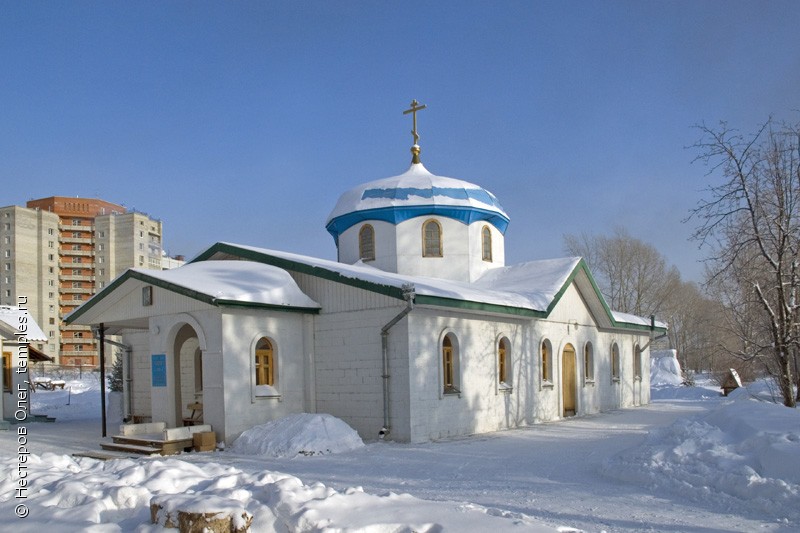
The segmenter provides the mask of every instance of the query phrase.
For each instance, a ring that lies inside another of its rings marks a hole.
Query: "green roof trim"
[[[417,305],[431,305],[435,306],[456,308],[464,310],[479,311],[490,313],[495,313],[520,316],[532,318],[546,318],[546,312],[538,311],[532,309],[479,302],[442,297],[422,295],[416,294],[414,300]]]
[[[111,283],[99,292],[94,295],[83,304],[63,319],[66,324],[71,324],[114,290],[121,285],[129,278],[126,276],[127,272],[117,278]]]
[[[622,321],[618,321],[614,318],[613,313],[602,294],[587,264],[582,257],[566,280],[548,307],[547,312],[548,316],[559,302],[569,286],[575,279],[579,273],[583,272],[589,281],[594,292],[598,300],[602,306],[613,327],[616,328],[640,330],[649,332],[652,328],[648,325],[631,323]],[[665,333],[667,328],[655,327],[653,331]]]
[[[270,304],[224,299],[214,299],[212,306],[213,305],[220,307],[233,308],[263,309],[270,310],[276,310],[286,312],[308,313],[315,314],[319,314],[320,308],[300,307]]]
[[[428,305],[475,311],[479,311],[533,318],[548,318],[575,279],[581,272],[585,273],[597,298],[601,304],[613,328],[646,331],[650,331],[650,325],[629,323],[615,320],[612,312],[601,293],[584,259],[581,258],[552,300],[545,311],[452,298],[415,294],[415,302],[419,305]],[[246,248],[242,248],[231,244],[218,242],[189,262],[210,261],[216,254],[223,254],[237,258],[259,262],[324,279],[402,300],[403,296],[400,288],[346,276],[332,270]],[[656,327],[653,331],[666,332],[666,328]]]
[[[239,301],[230,299],[218,299],[204,293],[169,282],[139,271],[128,270],[110,284],[73,312],[65,320],[66,324],[71,324],[114,290],[131,278],[187,297],[217,307],[234,307],[256,309],[265,309],[278,310],[286,312],[313,313],[318,314],[319,308],[294,307],[254,302]]]
[[[245,259],[271,265],[286,270],[290,270],[366,290],[402,300],[403,296],[401,288],[390,286],[341,275],[337,272],[323,268],[314,266],[301,262],[283,258],[253,250],[241,248],[225,243],[217,243],[191,261],[191,263],[208,260],[218,253],[224,253],[241,259]]]

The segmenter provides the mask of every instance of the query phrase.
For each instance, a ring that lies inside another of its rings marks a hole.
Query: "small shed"
[[[26,308],[22,306],[10,306],[2,305],[0,309],[0,350],[3,370],[0,376],[0,384],[2,392],[0,396],[0,412],[2,416],[0,420],[0,429],[7,429],[8,425],[4,419],[15,420],[24,419],[29,411],[28,385],[30,381],[28,374],[29,362],[49,358],[31,346],[30,342],[47,342],[47,337],[31,316]]]
[[[740,377],[735,369],[729,369],[729,371],[725,378],[723,379],[722,386],[724,396],[728,396],[730,392],[740,387],[742,387],[742,383]]]

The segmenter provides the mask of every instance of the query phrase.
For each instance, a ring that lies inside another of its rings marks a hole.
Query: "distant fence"
[[[62,380],[80,380],[87,379],[91,377],[100,381],[100,373],[98,368],[90,365],[63,365],[39,362],[28,366],[31,379],[38,378],[48,378]]]

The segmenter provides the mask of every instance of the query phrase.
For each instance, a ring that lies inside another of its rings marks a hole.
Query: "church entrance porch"
[[[193,327],[188,324],[184,324],[177,333],[173,345],[173,359],[175,376],[174,401],[177,424],[190,426],[203,424],[202,395],[203,391],[202,366],[202,354],[198,337]]]

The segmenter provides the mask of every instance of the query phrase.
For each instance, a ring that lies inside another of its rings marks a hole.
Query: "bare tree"
[[[694,283],[681,282],[669,293],[660,316],[670,324],[668,333],[670,346],[676,350],[684,372],[692,372],[713,371],[718,370],[715,358],[715,348],[719,343],[717,336],[718,329],[714,325],[721,307],[718,303],[706,297]]]
[[[694,146],[700,152],[697,158],[710,166],[709,175],[714,181],[691,215],[698,225],[693,237],[712,251],[708,261],[709,284],[726,304],[729,330],[738,337],[737,346],[728,348],[729,353],[746,360],[758,359],[775,378],[785,405],[795,407],[797,400],[793,388],[797,374],[798,352],[798,289],[800,285],[798,254],[800,246],[800,130],[797,125],[776,123],[769,118],[755,134],[744,136],[723,123],[716,130],[701,124],[701,138]]]
[[[616,310],[641,316],[659,315],[668,296],[680,283],[680,276],[675,266],[668,266],[665,259],[653,246],[633,237],[621,228],[616,228],[611,236],[600,236],[587,234],[563,236],[566,253],[583,257],[591,268],[601,291],[611,307]]]

